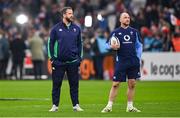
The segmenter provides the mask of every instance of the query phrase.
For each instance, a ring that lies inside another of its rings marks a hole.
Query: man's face
[[[126,26],[129,26],[130,22],[130,18],[129,14],[125,13],[123,13],[120,18],[121,25],[122,24]]]
[[[73,11],[72,9],[67,9],[65,14],[63,16],[68,22],[72,22],[74,20]]]

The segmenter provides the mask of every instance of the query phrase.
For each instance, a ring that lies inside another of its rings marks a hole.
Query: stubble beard
[[[66,17],[66,21],[70,23],[71,22],[73,22],[73,17],[67,18],[69,17]]]
[[[126,22],[122,24],[126,27],[128,27],[130,23],[128,22]]]

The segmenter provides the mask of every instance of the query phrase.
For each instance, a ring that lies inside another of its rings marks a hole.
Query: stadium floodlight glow
[[[85,15],[85,20],[84,25],[87,27],[91,27],[92,25],[92,16],[88,15],[86,17]]]
[[[97,15],[97,19],[100,21],[103,21],[104,19],[100,13]]]
[[[16,22],[22,25],[23,24],[24,24],[28,21],[28,17],[24,14],[21,14],[16,17]]]

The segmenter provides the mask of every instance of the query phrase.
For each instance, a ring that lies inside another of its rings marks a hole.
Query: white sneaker
[[[127,107],[126,112],[141,112],[141,111],[134,107],[130,108],[128,108]]]
[[[73,107],[73,111],[77,111],[80,112],[84,111],[78,104],[77,105]]]
[[[112,111],[112,107],[106,106],[101,112],[101,113],[105,113],[110,112]]]
[[[55,105],[53,105],[51,109],[50,108],[49,112],[54,112],[58,111],[58,107]]]

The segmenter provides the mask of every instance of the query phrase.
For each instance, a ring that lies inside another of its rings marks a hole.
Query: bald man
[[[135,29],[129,26],[130,22],[130,17],[128,13],[125,12],[121,14],[119,19],[120,23],[120,27],[116,29],[112,32],[108,41],[107,42],[113,37],[117,37],[119,39],[120,45],[112,45],[110,46],[112,49],[117,51],[115,69],[115,73],[114,73],[112,86],[109,95],[109,99],[108,103],[105,108],[101,111],[102,113],[111,112],[112,110],[113,103],[117,95],[119,86],[121,85],[121,82],[126,82],[126,78],[127,80],[128,85],[127,94],[127,105],[126,112],[141,112],[141,111],[134,107],[133,104],[133,100],[135,92],[136,79],[139,78],[140,78],[140,65],[142,50],[142,44],[140,36],[138,31]]]

